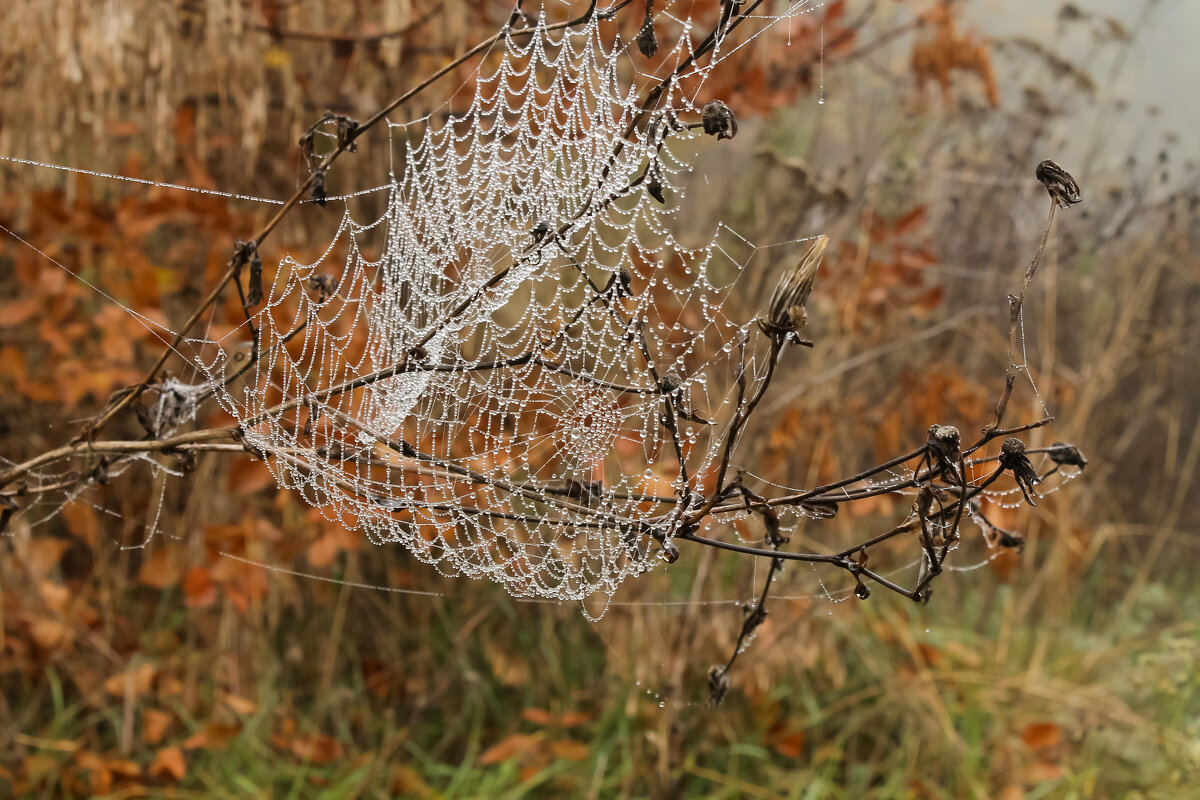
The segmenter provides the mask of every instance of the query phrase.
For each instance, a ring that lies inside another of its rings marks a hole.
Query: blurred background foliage
[[[1073,441],[1090,459],[1086,474],[1033,508],[993,508],[994,519],[1027,538],[1023,554],[967,542],[957,562],[980,567],[943,578],[927,606],[885,594],[841,603],[842,577],[789,566],[722,708],[706,706],[708,665],[726,658],[764,570],[739,558],[698,549],[624,587],[602,622],[588,623],[575,607],[514,601],[492,584],[442,579],[398,549],[375,549],[275,487],[262,463],[210,454],[183,480],[132,472],[45,514],[16,517],[0,544],[0,796],[363,797],[672,796],[838,798],[1196,797],[1200,766],[1200,591],[1196,589],[1200,390],[1196,366],[1200,272],[1195,130],[1174,132],[1128,83],[1143,41],[1189,12],[1185,3],[1030,3],[1018,35],[1007,11],[983,0],[835,1],[757,45],[705,89],[738,112],[743,131],[734,142],[703,142],[693,186],[678,217],[680,239],[706,237],[719,219],[759,245],[825,232],[833,238],[809,313],[816,349],[789,358],[741,455],[776,483],[801,487],[852,472],[919,444],[934,421],[974,431],[987,422],[1003,377],[1008,293],[1036,247],[1047,203],[1032,166],[1053,157],[1080,180],[1086,204],[1060,215],[1026,312],[1027,352],[1039,394],[1021,384],[1010,419],[1059,415],[1033,442]],[[6,7],[0,69],[0,154],[256,196],[286,197],[305,174],[295,140],[326,109],[362,118],[507,20],[511,7],[481,0],[200,0],[49,3],[17,0]],[[234,240],[260,226],[271,207],[0,161],[0,223],[40,248],[0,239],[0,454],[16,460],[61,443],[119,387],[138,380],[160,346],[134,319],[88,284],[152,319],[178,324],[223,271]],[[829,548],[905,509],[889,498],[797,532],[796,543]],[[332,193],[377,185],[388,170],[386,134],[371,137],[330,176]],[[270,253],[319,253],[334,215],[306,207],[293,216]],[[756,315],[786,254],[761,249],[730,316]],[[405,115],[436,113],[471,85],[468,67],[422,96]],[[719,4],[701,0],[694,14],[712,17]]]

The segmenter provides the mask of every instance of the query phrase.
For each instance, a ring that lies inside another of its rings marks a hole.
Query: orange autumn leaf
[[[162,741],[173,720],[173,716],[169,713],[161,710],[148,708],[143,711],[141,734],[141,741],[148,745],[155,745]]]
[[[46,618],[41,618],[33,621],[30,625],[29,629],[31,637],[37,645],[47,650],[51,650],[68,645],[73,640],[73,632],[72,627],[58,620]]]
[[[183,586],[187,606],[194,608],[204,608],[212,605],[216,599],[216,588],[212,576],[211,570],[203,567],[195,566],[190,569],[185,577]]]
[[[590,752],[589,748],[585,744],[570,740],[553,741],[550,744],[551,751],[556,758],[563,759],[569,761],[581,761],[587,758]]]
[[[257,709],[257,705],[251,700],[226,692],[221,692],[221,698],[222,702],[238,714],[249,715],[254,713]]]
[[[1051,748],[1060,744],[1062,740],[1062,729],[1059,725],[1049,722],[1040,722],[1027,725],[1021,734],[1021,738],[1031,750],[1038,750]]]
[[[228,486],[230,491],[241,494],[251,494],[275,485],[275,479],[264,462],[248,459],[241,459],[232,463],[229,469]]]
[[[164,547],[157,547],[142,561],[138,574],[138,581],[143,584],[160,590],[164,590],[178,583],[182,576],[182,567],[178,559],[173,557],[172,551]]]
[[[156,673],[154,666],[148,663],[142,663],[135,667],[114,675],[105,681],[104,688],[108,694],[118,697],[125,696],[128,692],[135,698],[149,691]]]
[[[177,747],[161,748],[157,753],[147,773],[152,777],[159,778],[167,778],[179,782],[186,776],[186,762],[185,757],[181,749]]]
[[[565,727],[572,727],[584,724],[591,720],[591,715],[586,712],[574,711],[576,712],[566,712],[560,717],[559,723]]]
[[[306,762],[317,765],[327,764],[342,758],[344,752],[341,744],[333,737],[323,734],[300,734],[291,743],[291,751],[298,758]]]
[[[0,327],[14,327],[22,324],[30,320],[39,312],[41,307],[39,302],[32,298],[20,298],[0,304]]]
[[[540,744],[540,737],[533,735],[514,733],[506,737],[496,744],[484,751],[479,757],[478,763],[484,766],[497,764],[536,751]]]
[[[772,747],[778,752],[785,757],[795,759],[799,758],[804,754],[805,735],[803,731],[797,731],[781,736],[775,739],[771,742]]]
[[[536,725],[543,726],[548,726],[553,724],[553,717],[548,711],[538,708],[526,708],[522,710],[522,718]]]
[[[121,759],[105,759],[103,763],[107,770],[116,776],[124,778],[136,778],[142,776],[142,769],[137,763],[129,759]]]
[[[325,567],[332,563],[342,548],[337,534],[332,531],[328,531],[306,548],[306,559],[311,567],[318,568]]]
[[[203,729],[189,737],[180,745],[186,750],[204,749],[215,750],[224,750],[229,740],[241,732],[241,726],[216,723],[209,723]]]

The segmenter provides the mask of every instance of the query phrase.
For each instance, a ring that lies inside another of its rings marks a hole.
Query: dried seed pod
[[[1035,173],[1037,178],[1060,208],[1067,208],[1082,201],[1079,186],[1071,175],[1054,162],[1050,160],[1044,160],[1038,165]]]
[[[719,100],[710,100],[702,109],[702,123],[704,132],[709,135],[714,135],[719,139],[731,139],[736,136],[738,129],[736,117],[726,104]]]
[[[632,296],[632,275],[626,267],[621,267],[618,273],[617,294],[622,297],[627,297]]]
[[[662,394],[671,394],[678,390],[683,382],[682,378],[676,371],[672,370],[667,372],[662,376],[659,387]]]
[[[806,322],[804,307],[810,294],[818,268],[829,241],[827,237],[821,235],[812,244],[792,270],[786,273],[775,288],[769,303],[766,318],[761,324],[765,332],[774,336],[781,336],[798,333],[797,323]]]
[[[253,247],[252,253],[249,263],[249,271],[246,302],[246,308],[250,308],[259,304],[263,298],[263,264],[256,247]]]
[[[645,18],[637,38],[637,44],[640,51],[647,58],[654,56],[658,49],[658,45],[653,26],[652,11],[652,6],[653,0],[647,0]]]
[[[663,186],[656,174],[650,181],[647,187],[647,192],[657,201],[662,205],[666,205],[666,199],[663,190]]]
[[[767,543],[776,549],[790,541],[789,537],[783,535],[777,513],[772,508],[767,508],[762,513],[763,517]]]
[[[835,517],[838,512],[838,504],[830,502],[822,502],[804,501],[799,505],[812,519],[829,519]]]
[[[356,152],[357,148],[355,140],[359,127],[359,122],[345,115],[340,115],[336,117],[337,127],[337,144],[339,148],[347,152]]]
[[[710,692],[710,704],[715,707],[722,702],[730,686],[730,679],[725,665],[719,664],[713,664],[708,671],[708,685]]]
[[[1082,469],[1086,466],[1087,460],[1076,446],[1061,442],[1055,442],[1048,451],[1049,458],[1057,464],[1072,466]]]
[[[919,491],[916,502],[914,504],[914,509],[920,517],[927,517],[933,503],[935,496],[933,489],[928,485],[922,485]]]
[[[323,170],[318,170],[313,176],[310,191],[310,199],[318,205],[322,207],[326,206],[326,200],[327,196],[326,192],[324,174]]]
[[[315,131],[311,128],[298,140],[298,145],[306,159],[310,164],[315,158]]]

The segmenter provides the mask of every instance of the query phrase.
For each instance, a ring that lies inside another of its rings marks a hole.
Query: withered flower
[[[1038,166],[1035,173],[1037,178],[1046,189],[1053,200],[1063,209],[1067,208],[1082,201],[1079,186],[1071,175],[1054,162],[1050,160],[1044,160]]]
[[[944,480],[956,482],[962,482],[957,468],[957,463],[961,456],[961,439],[959,430],[955,426],[934,424],[930,426],[927,447],[931,460],[936,462],[938,469],[938,475]]]
[[[829,241],[826,236],[819,236],[792,269],[784,275],[770,298],[767,315],[759,324],[768,335],[780,337],[791,334],[796,338],[806,322],[805,305],[811,292],[817,270]]]
[[[1059,442],[1055,442],[1048,451],[1049,458],[1057,464],[1072,466],[1082,469],[1086,466],[1087,460],[1076,446],[1067,443]]]
[[[713,664],[708,671],[708,685],[710,692],[710,705],[715,706],[720,705],[724,698],[730,686],[730,680],[725,665],[719,664]]]
[[[1032,487],[1041,481],[1035,469],[1025,454],[1025,443],[1017,437],[1009,437],[1004,440],[999,458],[1000,465],[1005,469],[1011,472],[1026,501],[1031,505],[1037,506],[1032,497],[1038,497]]]
[[[710,100],[702,109],[702,123],[704,132],[709,135],[714,135],[719,139],[731,139],[735,137],[738,131],[738,125],[735,116],[725,103],[719,100]]]

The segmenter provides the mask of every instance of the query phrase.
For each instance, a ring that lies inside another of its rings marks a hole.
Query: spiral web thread
[[[401,145],[383,216],[361,225],[346,210],[332,244],[314,264],[284,258],[251,323],[258,329],[257,360],[226,342],[196,358],[223,407],[240,421],[246,445],[266,458],[279,485],[296,491],[330,518],[364,532],[374,544],[399,543],[447,576],[489,577],[516,597],[607,601],[624,579],[652,568],[660,546],[678,530],[688,492],[702,492],[715,459],[751,322],[727,320],[721,306],[755,249],[722,225],[704,248],[688,249],[674,239],[668,227],[691,165],[680,155],[698,135],[679,121],[699,119],[700,103],[671,84],[657,110],[627,142],[623,137],[642,105],[633,85],[620,77],[634,61],[622,39],[606,42],[600,20],[552,35],[542,19],[533,35],[504,38],[496,67],[480,69],[471,106],[404,139],[394,133],[413,125],[389,125]],[[723,45],[685,75],[694,90],[727,54]],[[692,419],[677,418],[678,442],[691,484],[686,486],[666,419],[670,405]],[[671,54],[679,64],[691,53],[690,23],[682,22],[683,33]],[[744,363],[751,388],[762,376],[751,350]],[[650,184],[661,185],[666,205],[651,198]],[[763,30],[780,17],[763,17]]]

